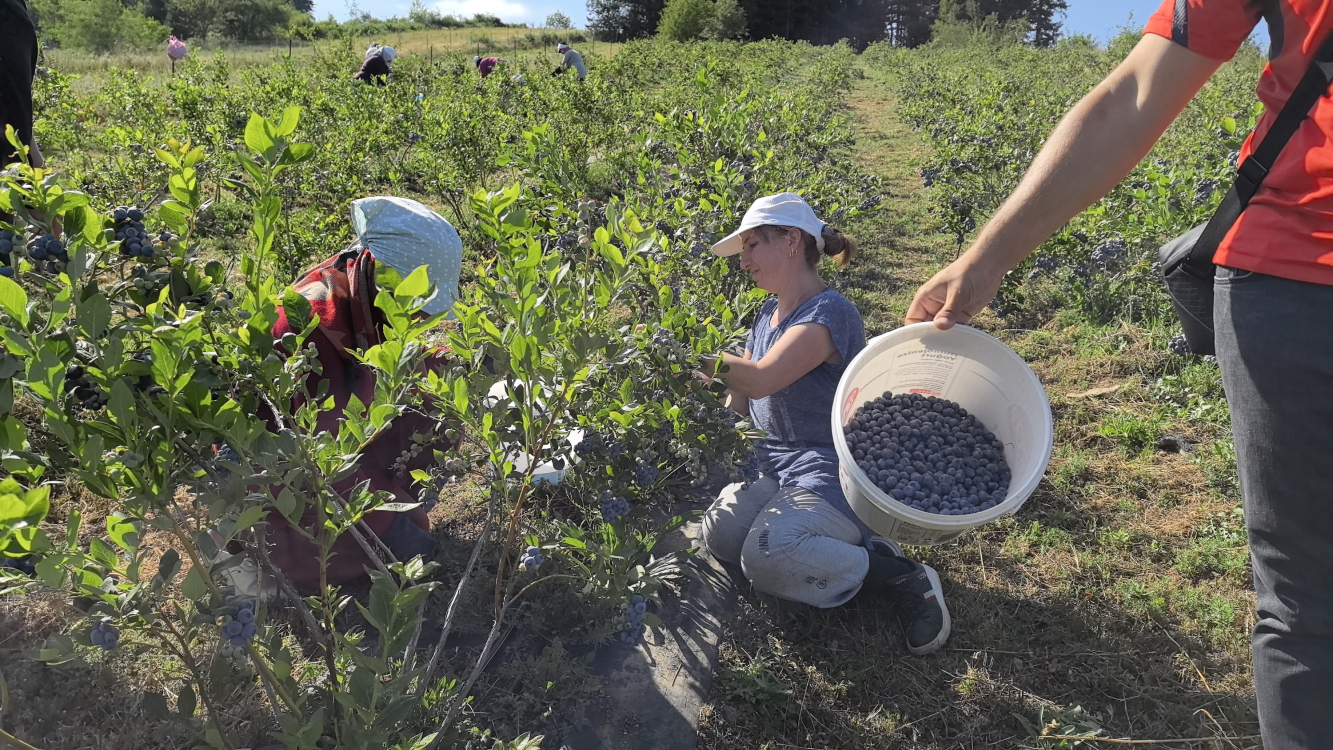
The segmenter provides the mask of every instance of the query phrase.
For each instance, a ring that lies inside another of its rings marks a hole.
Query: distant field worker
[[[364,83],[385,86],[388,78],[391,74],[391,67],[396,58],[397,54],[394,48],[373,43],[368,49],[362,65],[358,72],[354,75],[354,79],[359,80]]]
[[[179,60],[184,59],[188,54],[188,48],[185,42],[182,41],[173,35],[169,37],[166,46],[166,54],[173,62]]]
[[[478,56],[474,58],[474,64],[480,73],[480,77],[484,79],[490,75],[499,64],[506,64],[510,61],[494,56],[482,57]]]
[[[30,161],[37,167],[44,163],[33,134],[32,86],[38,60],[38,45],[36,29],[24,0],[0,0],[0,167],[17,160],[17,154],[4,136],[5,125],[13,126],[20,141],[31,148]]]
[[[557,51],[563,55],[562,62],[551,75],[557,75],[571,68],[575,69],[579,81],[583,81],[587,75],[587,70],[586,65],[581,54],[565,43],[560,43],[557,47]]]

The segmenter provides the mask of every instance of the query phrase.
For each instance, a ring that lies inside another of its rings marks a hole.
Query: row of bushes
[[[332,17],[317,22],[310,14],[310,0],[143,0],[127,3],[120,0],[31,0],[30,5],[44,44],[104,53],[120,50],[143,49],[159,45],[172,34],[187,40],[223,39],[235,42],[256,43],[291,38],[314,40],[383,35],[428,29],[525,27],[521,24],[506,24],[497,16],[479,13],[469,18],[440,14],[415,2],[408,18],[377,19],[364,12],[343,23]],[[543,30],[529,33],[519,42],[526,47],[550,46],[560,41],[582,41],[584,37],[576,32]],[[551,17],[567,27],[570,19],[560,13]]]

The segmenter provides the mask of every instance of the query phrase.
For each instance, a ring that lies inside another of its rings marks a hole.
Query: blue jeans
[[[1251,553],[1258,617],[1252,636],[1255,684],[1263,743],[1267,750],[1333,748],[1333,549],[1333,287],[1300,282],[1220,267],[1215,280],[1215,317],[1217,353],[1230,408]]]

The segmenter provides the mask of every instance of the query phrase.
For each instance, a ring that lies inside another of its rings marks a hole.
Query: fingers
[[[934,298],[936,287],[934,278],[920,288],[914,297],[905,317],[905,324],[911,324],[918,323],[933,319],[941,307],[942,301]]]
[[[920,288],[916,294],[905,318],[907,324],[931,321],[941,330],[947,330],[957,324],[966,324],[994,293],[993,288],[989,295],[984,292],[989,283],[982,271],[956,262],[940,271]]]
[[[961,322],[965,323],[969,316],[958,308],[959,296],[958,290],[959,284],[955,282],[948,286],[946,300],[935,315],[933,320],[937,328],[941,330],[947,330],[957,323]]]

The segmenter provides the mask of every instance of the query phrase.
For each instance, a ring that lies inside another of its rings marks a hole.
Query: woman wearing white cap
[[[396,58],[397,53],[394,48],[377,44],[373,44],[367,49],[362,66],[354,76],[354,80],[359,80],[364,83],[385,86],[391,73],[391,67]]]
[[[557,52],[562,53],[562,63],[553,71],[552,75],[558,75],[566,70],[572,68],[576,71],[578,80],[583,81],[587,75],[587,69],[583,58],[580,53],[575,50],[567,44],[562,42],[557,47]]]
[[[724,353],[721,357],[732,406],[768,435],[756,444],[761,474],[757,482],[725,488],[703,518],[703,545],[719,560],[738,565],[756,589],[783,598],[825,608],[839,606],[863,590],[891,598],[912,654],[927,654],[941,647],[950,633],[950,620],[937,573],[930,568],[903,556],[894,543],[874,535],[852,512],[840,487],[830,419],[835,391],[845,367],[865,345],[863,322],[853,303],[823,283],[817,270],[821,256],[829,255],[842,267],[856,254],[856,244],[842,232],[823,223],[799,194],[783,193],[758,199],[747,211],[739,228],[712,248],[719,256],[741,255],[741,266],[760,288],[775,295],[762,306],[748,340],[744,357]]]
[[[368,405],[375,396],[375,374],[354,355],[382,342],[383,317],[376,305],[376,266],[386,265],[404,278],[423,265],[437,292],[422,310],[429,315],[450,311],[456,296],[463,249],[459,235],[445,219],[416,201],[392,197],[372,197],[352,201],[352,216],[357,238],[345,250],[300,276],[291,286],[309,301],[319,323],[306,342],[315,345],[322,372],[310,375],[309,391],[334,399],[334,408],[320,413],[318,423],[320,430],[336,431],[352,395]],[[393,494],[395,502],[417,504],[411,471],[434,464],[433,448],[447,450],[450,446],[437,422],[409,412],[401,416],[363,452],[357,473],[334,487],[341,493],[368,479],[372,489]],[[273,561],[298,585],[317,586],[320,578],[317,549],[280,514],[271,513],[266,534]],[[401,560],[432,553],[434,545],[425,509],[418,507],[404,513],[376,511],[366,515],[365,522]],[[354,538],[338,538],[327,572],[327,582],[337,585],[362,575],[370,562]],[[282,311],[272,333],[277,341],[287,333],[299,334]],[[306,526],[315,521],[313,508],[301,522]],[[414,435],[429,438],[419,444]]]

